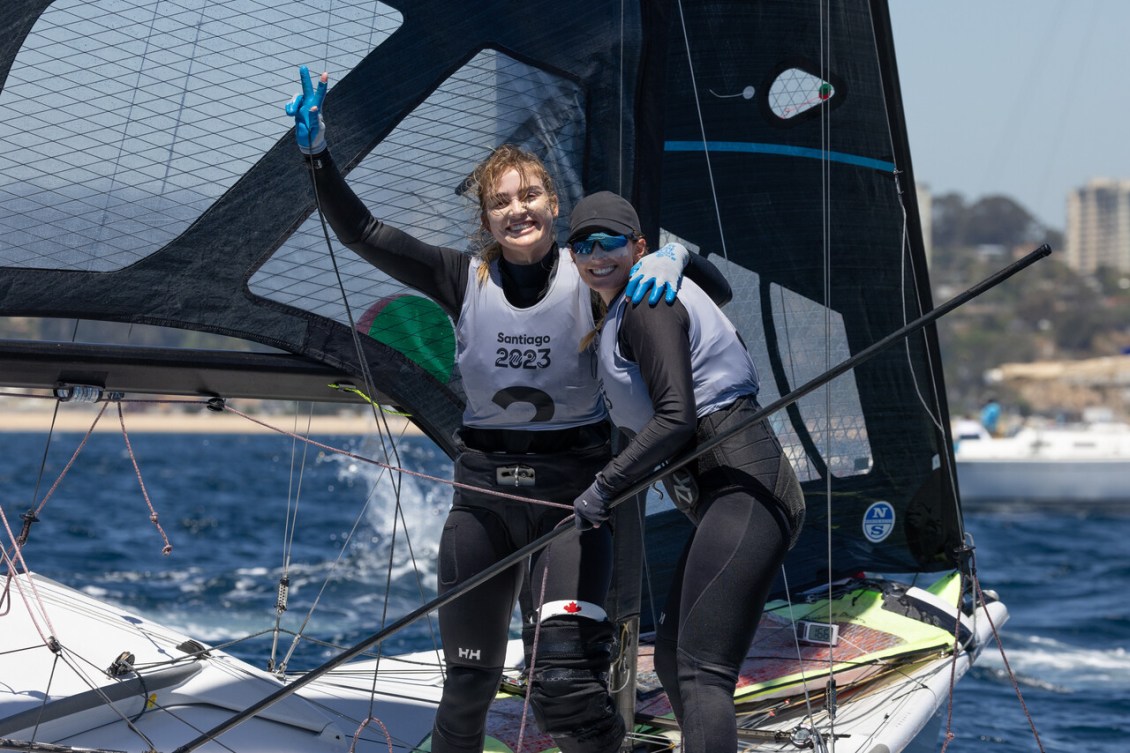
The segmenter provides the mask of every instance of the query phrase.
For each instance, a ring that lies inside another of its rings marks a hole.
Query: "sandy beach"
[[[277,413],[252,415],[253,421],[231,412],[218,413],[194,406],[188,409],[143,411],[129,410],[125,413],[126,432],[200,433],[238,433],[257,434],[275,431],[322,435],[351,435],[377,433],[377,424],[371,413],[343,413],[331,415],[298,416]],[[51,431],[54,407],[50,401],[44,401],[43,407],[16,410],[0,403],[0,433],[34,433]],[[54,432],[88,432],[102,406],[87,404],[61,404],[54,420]],[[121,432],[122,426],[115,406],[109,406],[95,427],[94,432]],[[388,424],[393,434],[418,433],[418,429],[404,418],[397,416],[388,416]]]

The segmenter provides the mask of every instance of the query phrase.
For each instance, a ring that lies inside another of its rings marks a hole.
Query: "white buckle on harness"
[[[501,467],[496,469],[496,482],[498,485],[515,486],[533,486],[535,483],[535,471],[532,467],[520,465]]]

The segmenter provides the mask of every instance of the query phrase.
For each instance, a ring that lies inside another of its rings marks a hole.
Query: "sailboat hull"
[[[45,742],[63,746],[123,751],[172,751],[286,685],[286,680],[256,668],[223,651],[205,647],[185,635],[39,576],[21,574],[11,580],[9,613],[2,618],[7,651],[0,659],[0,740]],[[350,750],[355,732],[362,731],[354,751],[388,750],[381,725],[366,725],[367,718],[384,719],[398,741],[422,739],[430,730],[441,683],[434,654],[422,672],[419,664],[383,661],[381,690],[374,695],[370,673],[367,684],[347,669],[278,702],[198,750],[313,753]],[[2,750],[20,750],[0,744]]]
[[[39,576],[21,575],[12,579],[10,610],[4,617],[4,636],[12,650],[0,656],[0,750],[21,750],[29,742],[113,751],[174,751],[292,681],[258,669],[223,651],[201,645],[188,636]],[[836,751],[907,750],[920,734],[929,748],[937,739],[932,724],[953,677],[962,675],[991,636],[990,623],[1000,626],[1008,616],[997,602],[966,621],[971,649],[952,656],[951,626],[897,614],[890,609],[890,592],[864,585],[845,590],[830,603],[818,600],[801,607],[772,602],[743,670],[735,702],[741,725],[742,751],[795,750],[793,736],[815,733],[836,737]],[[251,753],[387,750],[390,739],[395,747],[424,750],[443,682],[439,659],[435,651],[357,661],[334,669],[197,749]],[[555,750],[552,741],[522,716],[526,706],[520,685],[507,685],[497,699],[488,723],[489,751],[529,751]],[[637,737],[661,747],[678,738],[669,705],[653,674],[646,639],[639,663]],[[822,612],[831,615],[841,638],[836,648],[794,640],[796,622]],[[507,659],[514,665],[506,677],[520,684],[521,646],[514,640]],[[827,704],[828,677],[835,677],[837,712],[833,720]],[[943,578],[939,591],[953,583]]]

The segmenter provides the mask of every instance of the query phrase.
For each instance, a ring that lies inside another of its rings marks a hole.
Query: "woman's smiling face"
[[[533,175],[523,176],[518,170],[511,168],[500,177],[485,204],[484,218],[488,229],[502,249],[503,255],[508,261],[527,264],[539,261],[552,246],[554,239],[554,221],[557,215],[557,204],[538,177]]]
[[[571,247],[572,256],[583,281],[592,289],[597,292],[606,303],[610,303],[628,282],[628,276],[631,268],[646,251],[646,242],[643,238],[629,239],[626,244],[613,248],[607,249],[598,241],[591,245],[591,253],[581,254]]]

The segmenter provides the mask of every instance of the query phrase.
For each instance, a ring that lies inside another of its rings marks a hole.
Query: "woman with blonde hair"
[[[510,145],[500,146],[475,170],[473,184],[479,205],[481,226],[491,240],[476,257],[423,242],[373,217],[344,181],[326,147],[321,108],[328,78],[324,72],[316,91],[304,66],[301,70],[303,90],[286,109],[295,118],[298,143],[312,167],[321,209],[341,243],[387,274],[435,300],[455,322],[458,364],[467,403],[455,440],[454,476],[457,486],[440,543],[437,589],[441,595],[557,526],[571,514],[568,508],[528,505],[476,490],[503,490],[500,471],[519,467],[530,484],[521,488],[525,495],[568,505],[611,456],[610,429],[590,350],[578,352],[577,342],[594,327],[591,297],[569,255],[558,248],[553,229],[560,205],[551,177],[538,157]],[[618,751],[626,729],[607,689],[614,630],[603,609],[612,567],[611,532],[606,528],[563,535],[523,566],[516,565],[439,609],[439,623],[448,672],[430,743],[433,753],[477,753],[483,749],[486,716],[500,683],[511,615],[524,579],[543,599],[523,621],[528,658],[536,625],[539,639],[529,699],[540,728],[551,735],[563,753]],[[656,258],[642,276],[656,281],[652,297],[673,297],[689,255],[682,247],[672,257]],[[531,356],[518,364],[499,355],[502,343],[519,343]],[[709,264],[702,262],[707,283],[721,279]]]

